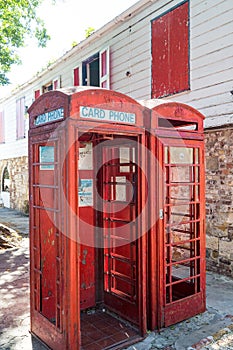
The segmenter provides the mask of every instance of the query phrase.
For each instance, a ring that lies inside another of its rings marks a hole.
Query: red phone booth
[[[205,311],[205,203],[204,152],[203,115],[193,108],[181,103],[151,100],[143,103],[151,109],[149,142],[152,155],[150,159],[150,192],[150,199],[151,208],[150,212],[151,224],[148,246],[149,265],[148,278],[149,305],[148,328],[155,329],[171,325]]]
[[[120,93],[96,88],[71,88],[63,91],[51,91],[39,97],[29,109],[30,121],[29,142],[30,194],[31,311],[31,331],[52,349],[61,350],[120,348],[138,340],[146,331],[147,314],[146,299],[146,230],[147,216],[146,147],[146,140],[143,115],[144,107],[134,100]]]

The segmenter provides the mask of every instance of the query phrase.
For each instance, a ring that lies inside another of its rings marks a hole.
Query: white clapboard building
[[[173,100],[191,105],[205,115],[206,155],[206,199],[207,221],[207,254],[209,266],[218,271],[222,270],[229,275],[233,275],[233,130],[233,4],[232,0],[141,0],[105,25],[65,54],[46,70],[21,86],[6,98],[0,101],[0,197],[5,206],[24,211],[28,210],[28,189],[27,142],[28,122],[27,109],[37,97],[48,91],[75,85],[91,85],[119,91],[139,100],[147,100],[157,98]]]

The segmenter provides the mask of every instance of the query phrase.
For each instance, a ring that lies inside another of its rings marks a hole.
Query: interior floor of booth
[[[108,310],[99,308],[101,309],[91,309],[87,311],[81,313],[81,336],[82,350],[120,349],[128,345],[138,341],[143,338],[141,338],[138,333],[138,330],[129,323],[116,316],[115,314],[108,312]]]

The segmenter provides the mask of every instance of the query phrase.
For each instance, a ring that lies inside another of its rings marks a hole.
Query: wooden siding
[[[3,111],[0,111],[0,144],[5,142],[5,130],[4,115]]]

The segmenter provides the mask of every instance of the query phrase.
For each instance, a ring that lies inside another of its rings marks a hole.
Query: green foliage
[[[78,45],[79,44],[75,41],[73,41],[71,45],[72,47],[72,48]]]
[[[10,70],[12,64],[19,64],[20,60],[16,52],[16,49],[24,46],[25,40],[27,36],[35,37],[38,42],[38,46],[45,47],[47,42],[50,38],[44,26],[44,22],[35,14],[38,7],[44,0],[1,0],[0,11],[0,85],[5,85],[9,83],[9,80],[6,75]]]
[[[85,31],[85,37],[88,38],[91,34],[95,32],[95,29],[92,27],[88,27]]]

